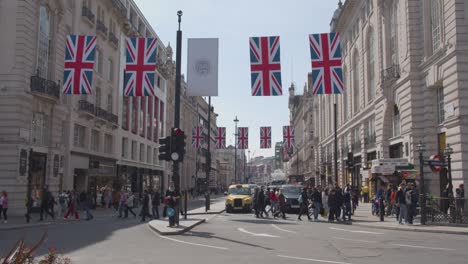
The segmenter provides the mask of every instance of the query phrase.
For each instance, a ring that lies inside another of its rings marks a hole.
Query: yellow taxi
[[[238,184],[236,185],[231,185],[228,190],[227,195],[225,202],[226,208],[226,212],[240,211],[251,212],[253,200],[252,199],[250,186],[247,184]]]

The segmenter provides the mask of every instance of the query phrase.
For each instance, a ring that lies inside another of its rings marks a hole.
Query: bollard
[[[380,197],[379,199],[379,203],[380,217],[380,221],[382,222],[384,221],[385,209],[383,197]]]

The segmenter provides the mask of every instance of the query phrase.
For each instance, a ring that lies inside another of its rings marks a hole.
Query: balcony
[[[31,76],[30,81],[30,86],[31,92],[45,97],[50,99],[57,100],[60,98],[60,88],[58,84],[56,82],[42,78],[36,75],[37,76]]]
[[[79,111],[83,113],[89,117],[95,117],[101,119],[102,121],[110,123],[112,127],[117,128],[118,126],[118,116],[107,111],[99,107],[97,107],[93,104],[85,100],[80,100],[79,103],[79,108],[78,106]]]
[[[127,15],[127,9],[123,3],[119,0],[112,0],[112,4],[115,9],[117,9],[118,13],[123,17],[126,17]]]
[[[393,64],[392,66],[388,68],[381,71],[381,76],[382,82],[385,82],[394,81],[400,78],[400,69],[398,64]]]
[[[92,24],[96,23],[95,22],[95,16],[89,8],[85,6],[83,6],[82,9],[82,17],[83,17],[89,22]]]
[[[114,47],[118,47],[118,39],[115,34],[116,33],[110,32],[109,31],[109,35],[108,39],[110,43],[111,42],[114,46]]]
[[[97,32],[102,34],[103,36],[107,38],[107,30],[108,30],[104,23],[100,20],[97,20],[97,23],[96,28]]]
[[[89,117],[93,117],[95,113],[95,108],[94,104],[91,103],[85,100],[80,100],[78,105],[78,109],[81,113],[82,112]]]

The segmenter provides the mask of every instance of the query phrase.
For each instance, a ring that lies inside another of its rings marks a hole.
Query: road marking
[[[297,233],[295,231],[291,231],[289,230],[283,229],[274,224],[272,224],[273,227],[278,230],[285,232],[292,233]]]
[[[180,240],[164,236],[159,235],[159,237],[165,239],[180,243],[185,244],[196,246],[210,248],[222,250],[228,250],[228,248],[214,246],[202,244],[194,243]]]
[[[238,231],[252,235],[252,236],[263,237],[280,238],[279,236],[269,235],[271,234],[256,233],[250,232],[246,230],[243,228],[238,228]]]
[[[403,247],[418,248],[423,249],[438,250],[451,251],[455,251],[455,249],[445,248],[430,247],[420,246],[413,245],[399,244],[391,244],[391,245]]]
[[[367,243],[377,243],[377,241],[362,240],[354,239],[349,239],[341,237],[333,237],[333,239],[341,240],[350,241],[360,242]]]
[[[302,260],[314,262],[324,263],[341,264],[351,264],[351,263],[335,261],[322,260],[318,259],[305,258],[289,256],[281,255],[277,255],[278,257],[291,259]]]
[[[382,235],[385,233],[373,232],[368,231],[352,230],[343,229],[339,228],[329,227],[329,229],[348,232],[355,233],[371,234]]]

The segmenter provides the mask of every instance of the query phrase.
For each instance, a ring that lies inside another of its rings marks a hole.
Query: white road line
[[[363,240],[353,239],[349,239],[341,237],[333,237],[333,239],[342,240],[348,241],[352,241],[366,243],[378,243],[375,241]]]
[[[291,231],[289,230],[283,229],[274,224],[272,224],[273,227],[278,230],[285,232],[292,233],[297,233],[295,231]]]
[[[262,237],[279,238],[279,236],[269,235],[271,234],[256,233],[250,232],[246,230],[243,228],[238,228],[238,231],[249,234],[253,236]]]
[[[420,246],[413,245],[399,244],[391,244],[391,245],[403,247],[418,248],[423,249],[438,250],[451,251],[455,251],[455,249],[445,248],[430,247]]]
[[[368,231],[352,230],[343,229],[339,228],[329,227],[329,229],[348,232],[355,233],[371,234],[382,235],[385,233],[373,232]]]
[[[178,243],[191,245],[201,247],[211,248],[215,249],[224,250],[228,250],[228,248],[214,246],[202,244],[194,243],[180,240],[172,238],[165,236],[157,235],[161,238],[173,241]]]
[[[344,262],[332,261],[316,259],[306,258],[297,257],[281,255],[277,255],[278,257],[291,259],[302,260],[314,262],[323,263],[341,264],[352,264],[350,263]]]

